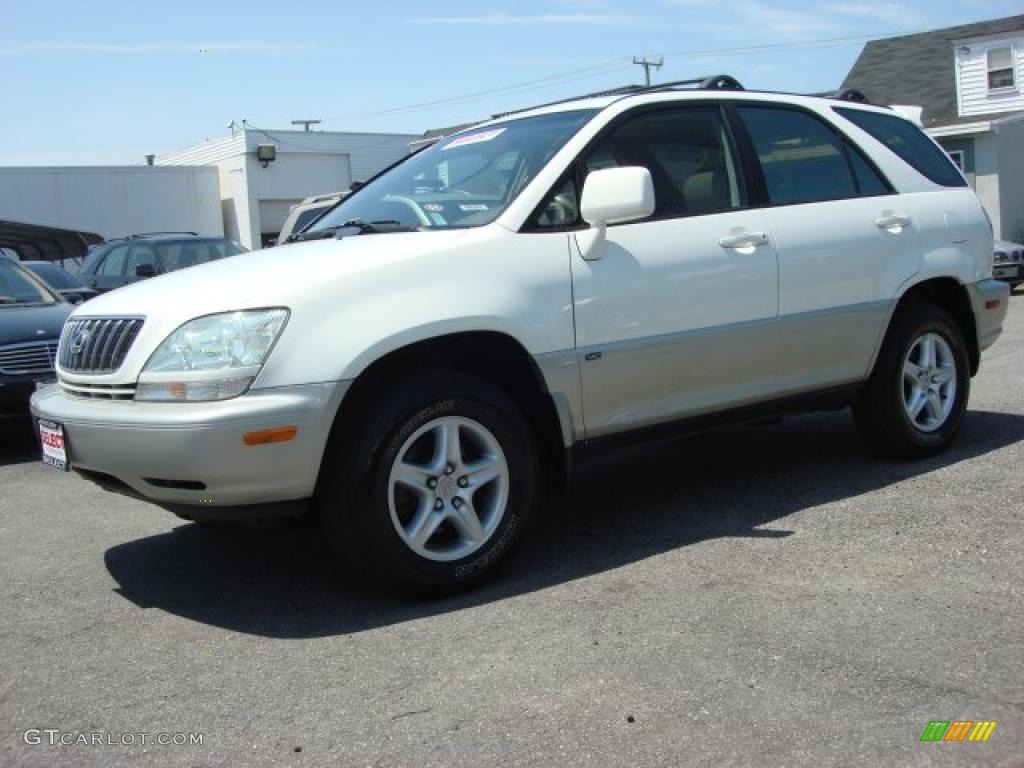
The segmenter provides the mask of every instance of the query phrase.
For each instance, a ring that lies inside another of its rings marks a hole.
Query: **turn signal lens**
[[[242,436],[246,446],[252,446],[287,442],[295,438],[297,434],[297,428],[293,426],[283,427],[246,433]]]

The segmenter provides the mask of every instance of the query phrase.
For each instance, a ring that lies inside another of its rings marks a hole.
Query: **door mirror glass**
[[[637,220],[651,216],[655,209],[655,195],[653,182],[649,170],[643,167],[628,166],[591,171],[585,180],[581,202],[581,212],[584,219],[593,226]]]

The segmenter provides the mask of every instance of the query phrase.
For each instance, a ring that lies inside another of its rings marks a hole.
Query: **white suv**
[[[47,461],[195,520],[264,519],[316,510],[339,554],[399,583],[447,588],[484,578],[509,554],[534,510],[539,491],[560,488],[573,462],[603,446],[665,430],[677,433],[792,411],[850,406],[868,445],[893,456],[924,457],[946,449],[960,428],[980,353],[998,337],[1007,308],[1008,287],[992,280],[992,231],[978,199],[941,149],[912,124],[886,108],[820,98],[725,89],[662,87],[630,95],[578,100],[515,114],[446,138],[370,181],[287,246],[196,267],[104,295],[75,310],[61,337],[57,385],[32,398]]]

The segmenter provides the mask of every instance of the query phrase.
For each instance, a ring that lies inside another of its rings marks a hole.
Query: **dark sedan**
[[[50,381],[54,379],[58,340],[64,323],[73,308],[62,297],[21,265],[8,259],[0,259],[0,416],[27,414],[29,398],[38,381]]]
[[[71,304],[79,304],[98,295],[98,292],[88,287],[78,278],[67,271],[57,264],[47,261],[24,261],[20,263],[45,282]]]

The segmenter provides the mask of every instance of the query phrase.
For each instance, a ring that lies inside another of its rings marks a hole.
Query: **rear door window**
[[[787,205],[840,199],[858,196],[858,188],[843,146],[835,132],[821,120],[803,111],[782,108],[741,106],[738,110],[750,136],[760,163],[767,189],[769,202],[774,205]]]

